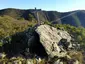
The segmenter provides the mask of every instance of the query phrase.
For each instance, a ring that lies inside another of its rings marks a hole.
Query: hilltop
[[[47,21],[52,23],[55,24],[68,24],[78,27],[80,26],[85,27],[84,23],[85,25],[85,10],[78,10],[69,12],[65,12],[51,11],[46,11],[39,9],[30,9],[26,10],[22,9],[18,9],[8,8],[9,9],[4,9],[0,10],[0,16],[7,15],[12,17],[16,19],[20,19],[31,20],[30,18],[35,18],[33,19],[40,20],[42,22],[43,22]],[[39,18],[37,18],[37,13],[38,15]]]

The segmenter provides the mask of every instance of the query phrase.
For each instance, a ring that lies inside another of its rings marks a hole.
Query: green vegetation
[[[51,24],[51,22],[47,21],[45,21],[44,24],[52,25]]]
[[[27,27],[31,27],[37,23],[33,22],[27,21],[23,19],[24,20],[17,20],[13,18],[8,16],[5,16],[1,17],[0,15],[0,39],[1,39],[8,36],[12,35],[18,32],[21,32],[27,29],[29,28]]]
[[[41,61],[37,60],[39,59],[34,58],[30,59],[26,59],[22,57],[13,57],[9,59],[5,57],[4,58],[0,58],[0,64],[17,64],[15,63],[20,64],[30,64],[28,63],[37,64],[47,64],[45,59],[41,59]]]
[[[31,14],[28,15],[28,20],[34,22],[36,21],[33,15]]]
[[[7,16],[3,16],[1,17],[0,15],[0,39],[1,40],[6,37],[13,35],[19,32],[23,32],[24,31],[30,27],[34,26],[36,24],[36,20],[32,18],[34,18],[30,13],[29,15],[30,21],[25,20],[24,18],[20,18],[19,20],[14,19],[14,18]],[[80,49],[83,49],[85,51],[84,47],[85,49],[85,28],[81,27],[76,27],[64,24],[65,25],[59,24],[54,24],[54,25],[49,22],[50,21],[45,21],[44,24],[48,24],[55,27],[59,29],[68,31],[74,40],[71,42],[76,43],[76,42],[82,45],[81,46],[82,48]],[[18,60],[16,61],[23,62],[23,64],[25,64],[27,61],[27,59],[21,58],[17,58],[13,59],[13,58],[10,59],[6,58],[2,58],[4,59],[0,59],[0,63],[1,62],[12,64],[12,62]],[[70,53],[72,54],[69,53],[69,55],[75,59],[76,57],[81,63],[82,61],[81,62],[82,58],[82,53],[80,52],[76,53],[78,54],[74,54]],[[45,64],[46,62],[45,58],[44,60],[43,58],[40,63],[39,61],[39,64]],[[36,62],[36,59],[31,60],[35,63],[33,64],[36,64],[37,60]],[[1,45],[2,47],[2,42],[0,40],[0,47]],[[79,21],[76,16],[73,16],[77,19],[78,23]],[[10,41],[10,37],[8,40]],[[80,25],[80,23],[77,24]]]

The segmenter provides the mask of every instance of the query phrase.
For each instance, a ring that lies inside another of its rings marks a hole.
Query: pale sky
[[[26,9],[32,9],[36,7],[40,9],[47,10],[53,10],[61,12],[64,12],[76,10],[85,10],[85,0],[1,0],[0,3],[0,9],[9,8],[13,8]]]

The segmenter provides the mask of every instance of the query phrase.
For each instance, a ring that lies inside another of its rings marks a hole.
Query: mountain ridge
[[[81,26],[85,27],[84,23],[85,25],[85,20],[84,22],[85,18],[84,15],[85,17],[85,10],[77,10],[68,12],[64,12],[52,11],[47,11],[39,9],[34,8],[36,9],[21,9],[7,8],[8,9],[4,9],[0,10],[0,16],[7,15],[12,17],[16,19],[24,18],[25,20],[29,20],[30,19],[29,14],[31,14],[35,19],[43,22],[48,21],[54,24],[56,23],[57,24],[70,24],[70,25],[78,27]],[[40,18],[37,18],[37,14],[38,12],[38,17]]]

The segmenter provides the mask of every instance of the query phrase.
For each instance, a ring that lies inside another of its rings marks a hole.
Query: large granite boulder
[[[68,48],[70,48],[71,47],[71,42],[70,42],[71,41],[71,36],[69,35],[69,33],[67,33],[67,31],[60,30],[50,26],[49,25],[41,25],[37,27],[36,30],[35,30],[37,34],[39,35],[40,42],[45,49],[46,52],[49,56],[54,57],[54,56],[59,56],[59,57],[62,57],[65,56],[67,52],[65,51],[68,50]],[[70,47],[69,47],[70,46]]]
[[[25,31],[21,33],[16,34],[12,36],[11,41],[3,45],[3,49],[5,53],[10,55],[13,56],[15,55],[15,57],[18,53],[18,55],[21,54],[23,55],[27,58],[35,58],[33,57],[38,58],[43,58],[41,57],[51,58],[57,58],[57,60],[52,63],[55,64],[63,64],[65,62],[72,62],[73,60],[73,63],[68,63],[66,64],[71,64],[76,63],[74,64],[79,64],[79,60],[75,59],[76,58],[72,57],[76,55],[77,56],[79,55],[75,53],[73,54],[69,54],[75,52],[76,51],[73,51],[69,53],[67,52],[70,51],[73,49],[73,44],[71,42],[72,39],[70,35],[67,31],[60,29],[58,29],[48,25],[40,25],[38,26],[32,27]],[[29,61],[28,63],[30,63]]]

